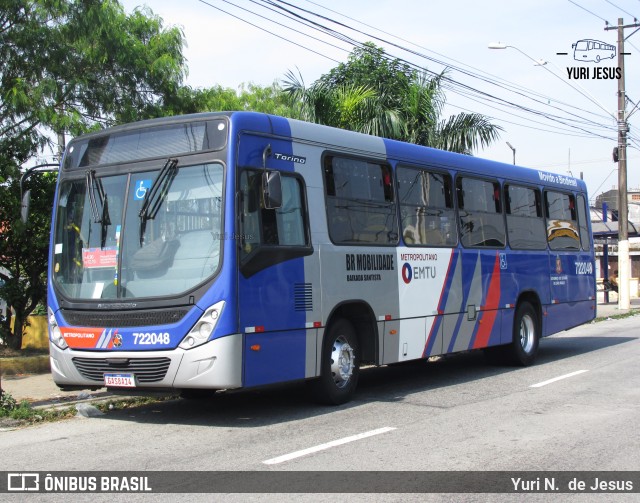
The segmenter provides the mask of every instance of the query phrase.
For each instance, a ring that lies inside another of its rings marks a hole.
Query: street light
[[[506,143],[508,146],[513,152],[513,163],[515,166],[516,162],[516,149],[507,141]]]
[[[573,84],[567,80],[564,79],[545,66],[549,63],[562,73],[562,71],[553,63],[543,59],[535,59],[517,47],[499,42],[492,42],[488,44],[488,49],[501,50],[509,48],[514,49],[529,59],[534,62],[534,66],[541,66],[548,72],[582,95],[590,101],[606,112],[608,116],[612,118],[617,123],[617,117],[583,88],[577,84]]]

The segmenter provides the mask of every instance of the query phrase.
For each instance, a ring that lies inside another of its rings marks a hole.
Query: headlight
[[[183,349],[190,349],[198,346],[208,341],[217,323],[225,304],[225,301],[220,301],[207,309],[185,337],[180,344],[179,347]]]
[[[48,320],[50,340],[59,348],[63,350],[69,347],[66,342],[58,325],[54,314],[51,308],[48,306]]]

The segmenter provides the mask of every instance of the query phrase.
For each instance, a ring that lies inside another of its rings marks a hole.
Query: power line
[[[398,40],[405,42],[413,46],[434,54],[440,57],[468,68],[479,74],[483,74],[496,81],[500,81],[506,84],[508,88],[513,88],[521,90],[532,95],[538,96],[545,99],[549,102],[553,101],[559,104],[575,108],[589,114],[592,114],[601,117],[606,117],[601,114],[565,103],[552,97],[548,96],[527,88],[518,84],[511,83],[505,79],[449,57],[403,38],[385,31],[329,8],[310,0],[304,0],[307,2],[322,8],[350,20],[351,21],[373,29]],[[440,62],[450,68],[460,70],[460,68],[445,62]]]
[[[278,3],[318,17],[374,39],[439,64],[446,67],[451,68],[451,65],[426,55],[381,38],[373,34],[364,32],[340,22],[314,12],[292,4],[283,0],[261,0],[272,5]],[[449,89],[458,94],[466,94],[460,89],[463,88],[467,91],[481,95],[482,99],[492,98],[518,108],[524,109],[530,112],[543,115],[552,120],[559,120],[551,116],[519,105],[494,96],[474,88],[448,77],[443,77],[443,88]],[[458,67],[453,68],[464,74],[481,80],[506,90],[504,86],[472,73]],[[403,59],[396,58],[403,62],[428,72],[435,76],[436,73],[425,69]],[[335,30],[326,28],[324,25],[311,21],[316,27],[336,33]],[[530,96],[511,89],[510,91],[520,95],[526,99],[534,99]],[[591,124],[602,128],[602,124],[591,122]],[[294,13],[295,16],[307,20],[309,19]],[[280,7],[283,11],[291,12],[288,8]],[[355,39],[349,38],[350,43],[356,42]],[[447,86],[447,82],[451,84],[451,87]]]
[[[589,10],[583,6],[578,4],[572,0],[568,0],[569,2],[582,9],[591,14],[599,19],[603,21],[608,25],[610,24],[607,20]]]
[[[543,106],[555,109],[557,113],[551,113],[525,106],[491,94],[447,76],[442,77],[443,89],[449,90],[458,95],[497,110],[501,107],[507,110],[521,110],[527,113],[537,115],[544,119],[561,125],[560,134],[569,134],[568,131],[574,130],[579,132],[577,136],[586,135],[610,140],[611,138],[596,132],[595,129],[614,131],[612,127],[586,118],[559,106],[543,102],[539,99],[532,97],[535,93],[509,83],[503,84],[455,65],[450,64],[372,34],[351,27],[327,17],[280,0],[263,0],[259,2],[252,0],[252,3],[258,5],[291,21],[298,23],[354,47],[364,48],[363,43],[322,23],[310,19],[306,16],[314,16],[326,22],[332,23],[341,28],[350,30],[409,53],[428,60],[511,93],[525,99],[531,100],[538,106]],[[222,0],[228,4],[284,28],[345,52],[350,52],[340,47],[262,15],[226,0]],[[203,0],[198,1],[233,17],[289,43],[293,43],[303,48],[337,63],[334,59],[255,24],[215,6]],[[435,77],[441,75],[399,57],[394,59],[420,71],[424,71]],[[570,107],[593,116],[603,116],[557,101],[559,105]],[[290,9],[296,9],[305,15],[298,14]],[[392,54],[387,54],[387,59],[392,60]],[[586,130],[582,125],[592,128]]]
[[[579,138],[593,138],[593,134],[582,133],[578,133],[572,130],[558,126],[548,125],[543,122],[513,114],[510,115],[517,117],[534,124],[546,125],[546,128],[533,126],[529,124],[525,124],[502,118],[486,114],[483,114],[489,119],[526,128],[548,133],[558,133],[567,136]],[[447,106],[465,111],[471,113],[476,113],[476,112],[468,108],[448,103]],[[608,139],[615,140],[611,137],[605,137]]]
[[[603,0],[605,1],[616,8],[628,15],[634,17],[632,18],[637,19],[637,16],[634,15],[623,9],[609,0]]]
[[[269,34],[280,39],[292,44],[300,45],[290,40],[282,36],[265,29],[255,24],[240,17],[230,13],[204,0],[197,0],[200,2],[210,7],[226,14],[238,20],[256,28]],[[315,54],[330,60],[336,63],[340,63],[339,61],[329,57],[326,55],[305,46],[300,46],[305,49]]]
[[[456,70],[468,76],[479,79],[493,85],[496,85],[501,88],[519,94],[523,97],[529,99],[533,99],[530,95],[526,95],[505,87],[497,83],[493,80],[489,80],[485,78],[480,77],[479,75],[470,73],[466,70],[453,66],[453,67],[449,64],[428,56],[424,54],[411,50],[398,44],[393,43],[369,33],[367,33],[347,25],[338,21],[333,20],[327,17],[313,12],[307,9],[293,5],[283,0],[268,0],[269,4],[274,4],[276,2],[295,8],[299,9],[300,11],[320,17],[321,19],[328,20],[339,25],[373,38],[377,40],[391,45],[395,47],[409,52],[413,54],[424,58],[431,61]],[[459,89],[454,86],[459,86],[464,85],[450,78],[446,78],[445,81],[448,80],[453,83],[453,87],[448,88],[459,94],[463,92]],[[585,123],[589,123],[591,126],[602,127],[602,124],[591,121],[585,121]],[[481,93],[476,88],[470,88],[477,93]],[[613,130],[614,128],[607,126],[603,127]],[[548,105],[540,102],[539,100],[534,100],[541,104]],[[518,108],[521,108],[521,105],[514,105]],[[336,13],[338,12],[328,9],[332,12]],[[316,5],[318,5],[313,2],[308,2]],[[344,16],[348,19],[353,19],[346,16]],[[446,84],[442,87],[447,88]],[[365,26],[371,26],[366,24],[365,24]],[[530,93],[532,91],[526,90]],[[562,112],[567,113],[566,110]],[[575,114],[571,114],[575,116]]]

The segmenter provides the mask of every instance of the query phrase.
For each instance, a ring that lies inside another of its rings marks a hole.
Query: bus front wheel
[[[320,376],[309,382],[314,398],[321,403],[331,405],[338,405],[350,401],[355,391],[359,374],[359,344],[354,329],[350,322],[344,319],[338,319],[330,325],[325,333],[322,349],[321,368]]]

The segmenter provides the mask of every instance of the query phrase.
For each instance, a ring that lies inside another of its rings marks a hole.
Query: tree
[[[502,128],[492,124],[485,116],[475,113],[461,113],[442,119],[442,112],[446,101],[442,88],[442,80],[446,78],[444,73],[431,78],[427,77],[426,73],[417,73],[402,101],[402,112],[405,128],[404,141],[465,154],[470,154],[479,147],[487,146],[497,139]]]
[[[162,19],[147,10],[137,10],[128,16],[116,0],[5,0],[0,16],[0,188],[0,265],[8,271],[0,276],[5,282],[0,293],[16,313],[13,333],[8,333],[9,319],[2,322],[3,337],[14,347],[21,347],[23,322],[31,311],[46,295],[44,275],[46,270],[52,183],[47,177],[29,180],[34,190],[32,218],[26,227],[19,221],[20,209],[19,177],[23,166],[47,145],[62,152],[66,134],[76,135],[108,125],[162,115],[164,103],[173,100],[179,92],[185,72],[183,32],[176,28],[164,28]]]
[[[15,312],[13,322],[14,328],[11,332],[12,317],[10,313],[0,324],[0,338],[14,349],[21,349],[22,333],[29,314],[40,304],[46,300],[46,270],[49,245],[49,229],[55,179],[51,174],[35,177],[29,182],[32,195],[32,210],[28,223],[24,223],[15,215],[20,215],[21,206],[20,201],[19,172],[14,174],[8,183],[0,185],[0,241],[0,278],[4,282],[0,289],[0,295]],[[2,271],[9,271],[8,275]]]
[[[319,80],[307,89],[302,78],[298,78],[293,72],[287,72],[284,91],[290,97],[294,111],[294,116],[303,120],[390,138],[401,138],[403,126],[399,112],[396,108],[387,107],[380,94],[370,86],[344,83],[335,86]]]
[[[429,78],[426,71],[419,71],[396,59],[389,59],[383,49],[369,43],[353,50],[346,63],[342,63],[307,88],[302,78],[289,71],[285,77],[284,89],[296,108],[299,117],[306,120],[390,138],[469,154],[479,146],[486,146],[497,139],[501,128],[490,123],[487,118],[479,114],[458,114],[446,119],[441,118],[445,102],[442,83],[446,77],[444,73]]]
[[[250,110],[288,117],[293,117],[294,113],[289,100],[278,83],[274,82],[272,85],[263,87],[253,84],[242,84],[238,91],[218,86],[201,89],[193,89],[189,87],[181,87],[175,95],[166,100],[163,104],[162,115],[174,115],[182,113],[190,113],[216,111]]]

